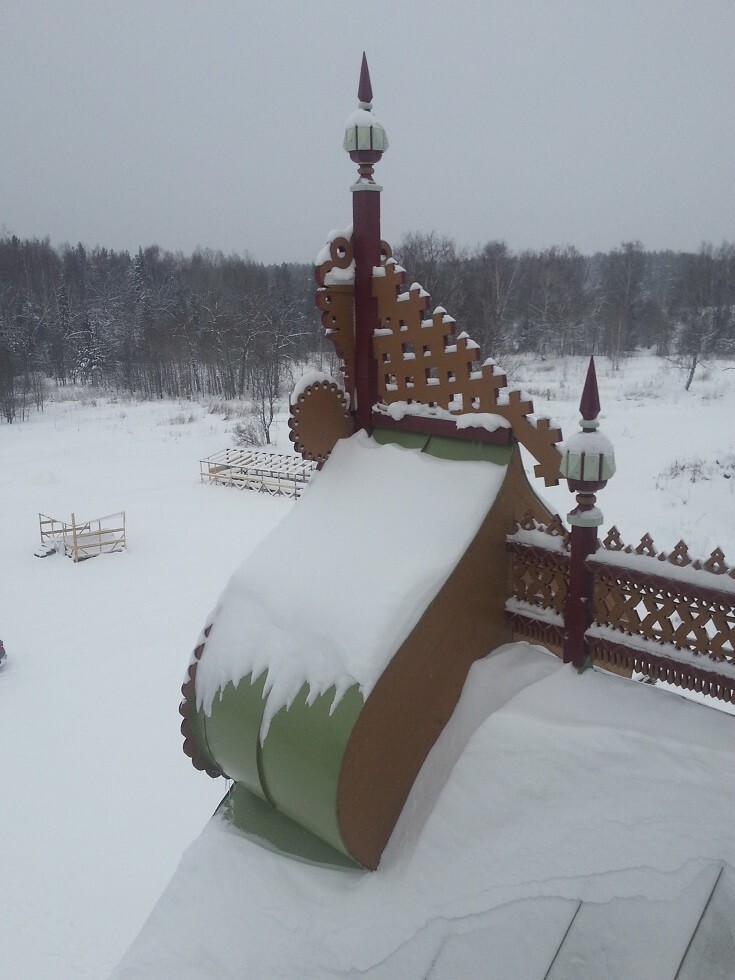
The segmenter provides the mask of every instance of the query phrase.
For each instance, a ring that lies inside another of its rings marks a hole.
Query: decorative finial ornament
[[[365,52],[363,52],[358,90],[358,98],[360,103],[360,107],[369,110],[372,108],[372,100],[373,96],[367,60]]]
[[[571,435],[561,447],[562,457],[560,473],[568,482],[569,489],[576,494],[577,506],[566,516],[571,526],[569,581],[564,613],[565,631],[563,659],[581,671],[590,663],[588,642],[586,632],[592,621],[594,579],[586,564],[586,558],[598,548],[597,528],[604,522],[602,512],[596,505],[596,492],[604,487],[615,471],[614,451],[609,439],[599,431],[600,403],[594,361],[591,356],[580,405],[582,431]]]
[[[600,405],[594,360],[591,356],[580,406],[582,431],[571,435],[562,446],[562,459],[560,473],[568,482],[569,488],[585,498],[584,502],[578,498],[579,506],[568,516],[571,524],[582,522],[580,526],[591,526],[591,521],[598,527],[602,522],[602,515],[590,501],[596,491],[602,489],[614,474],[616,470],[613,447],[608,438],[600,432],[597,418],[600,412]]]
[[[347,119],[343,145],[353,161],[358,164],[359,179],[351,190],[378,190],[378,186],[373,180],[373,168],[388,147],[388,139],[384,128],[372,113],[372,89],[366,56],[363,52],[358,91],[359,108]]]
[[[600,411],[600,406],[594,359],[592,355],[589,362],[588,369],[579,409],[583,420],[581,424],[585,427],[585,422],[590,423],[598,418]]]
[[[354,389],[355,423],[357,428],[372,434],[372,410],[378,399],[377,364],[373,347],[374,334],[380,323],[377,300],[373,293],[373,270],[381,265],[380,196],[381,186],[373,180],[373,165],[379,161],[388,144],[385,131],[372,113],[372,86],[366,57],[363,52],[358,89],[359,106],[346,122],[344,145],[354,163],[358,164],[358,180],[351,186],[353,217],[352,245],[354,261]]]

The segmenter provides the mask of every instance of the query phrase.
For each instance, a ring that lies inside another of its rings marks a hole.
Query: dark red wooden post
[[[357,407],[356,414],[357,427],[371,432],[372,405],[377,401],[377,367],[373,354],[373,332],[379,325],[377,301],[372,294],[372,269],[381,264],[380,195],[382,187],[373,181],[373,165],[379,161],[388,144],[385,131],[372,114],[372,91],[366,56],[363,55],[358,92],[359,108],[347,121],[344,145],[352,160],[358,164],[358,180],[351,188],[353,199],[353,249],[355,265],[354,295],[355,299],[355,387]]]
[[[591,356],[580,406],[582,431],[571,436],[562,447],[561,475],[567,479],[570,490],[576,493],[577,506],[568,515],[571,531],[569,584],[564,610],[565,635],[563,653],[563,660],[581,670],[585,667],[588,657],[588,644],[585,635],[593,620],[593,574],[587,569],[586,558],[597,550],[598,542],[597,528],[603,523],[603,515],[596,505],[596,491],[603,488],[615,471],[613,448],[608,439],[598,431],[600,407],[594,360]]]
[[[565,663],[571,663],[580,670],[584,667],[589,652],[585,634],[592,622],[593,575],[586,567],[585,563],[588,556],[596,551],[598,543],[597,529],[601,520],[595,525],[582,525],[576,522],[588,518],[595,509],[595,494],[578,493],[576,498],[578,505],[567,517],[571,525],[569,585],[564,610],[565,631],[563,657]]]

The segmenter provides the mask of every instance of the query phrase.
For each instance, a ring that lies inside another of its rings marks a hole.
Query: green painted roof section
[[[372,437],[379,445],[393,444],[413,449],[418,449],[434,457],[460,461],[488,461],[500,465],[508,465],[512,452],[513,446],[500,446],[476,441],[387,428],[377,427],[373,430]]]
[[[260,731],[266,699],[263,694],[267,676],[265,671],[253,684],[249,674],[236,687],[229,682],[214,703],[209,717],[198,711],[195,717],[195,739],[225,774],[244,790],[266,802],[269,809],[258,811],[260,819],[279,811],[333,848],[346,853],[338,824],[336,808],[338,778],[346,745],[363,705],[357,684],[348,690],[331,713],[335,692],[334,686],[308,704],[309,688],[305,684],[290,706],[282,708],[274,715],[264,742],[260,745]],[[232,810],[234,823],[245,831],[249,830],[254,805],[248,803],[242,823],[237,815],[242,808]]]
[[[335,849],[240,784],[235,783],[221,803],[217,811],[222,817],[260,845],[309,863],[341,869],[360,869],[359,865],[346,855]]]
[[[337,786],[342,760],[347,742],[363,706],[363,700],[357,684],[348,689],[331,714],[335,691],[334,687],[316,698],[310,706],[307,702],[309,688],[305,684],[291,705],[280,709],[273,718],[261,751],[262,769],[266,793],[279,809],[338,850],[346,852],[337,821]]]
[[[213,758],[226,775],[255,793],[267,799],[260,772],[260,753],[259,734],[265,703],[263,692],[267,675],[264,671],[253,685],[251,674],[244,677],[236,688],[231,682],[225,686],[209,717],[204,717],[206,743]],[[196,713],[203,716],[203,712]]]
[[[393,444],[413,449],[419,449],[423,450],[430,438],[429,434],[406,431],[402,431],[386,428],[375,428],[372,434],[372,438],[381,445]]]
[[[430,437],[428,444],[423,451],[429,455],[444,459],[460,461],[485,461],[504,466],[508,464],[513,450],[513,446],[499,446],[482,442],[454,439],[447,437],[434,435]]]

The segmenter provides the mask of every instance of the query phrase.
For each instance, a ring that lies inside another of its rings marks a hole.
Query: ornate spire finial
[[[373,96],[369,71],[367,60],[365,52],[363,52],[358,91],[358,100],[365,105],[361,106],[368,109],[372,107],[372,100]]]
[[[594,360],[591,356],[580,405],[580,412],[582,416],[580,423],[581,431],[570,436],[561,447],[562,459],[560,473],[569,483],[570,490],[574,492],[592,492],[603,488],[615,471],[614,450],[608,438],[599,432],[599,422],[597,418],[600,412],[600,405]]]
[[[600,412],[600,405],[598,388],[594,360],[594,355],[590,359],[585,383],[579,408],[583,421],[584,428],[584,421],[591,422],[596,420]]]
[[[599,431],[600,405],[594,360],[591,356],[579,409],[582,416],[581,431],[568,438],[562,447],[561,475],[567,480],[570,491],[576,494],[576,506],[566,517],[571,525],[569,582],[564,611],[565,631],[563,662],[570,662],[580,671],[589,665],[589,643],[586,633],[592,621],[594,580],[585,563],[588,556],[594,553],[598,546],[597,529],[603,522],[603,514],[596,505],[596,492],[604,488],[607,482],[615,473],[615,462],[613,446],[607,437]]]
[[[360,177],[356,185],[352,187],[352,191],[364,189],[379,190],[378,185],[372,180],[373,165],[379,161],[383,153],[388,147],[388,139],[384,128],[372,114],[372,89],[366,55],[363,53],[358,91],[359,107],[347,120],[343,145],[354,162],[360,165],[358,169]]]

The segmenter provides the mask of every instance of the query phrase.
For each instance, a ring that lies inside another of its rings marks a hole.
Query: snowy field
[[[200,484],[198,460],[234,443],[231,430],[237,420],[192,403],[116,401],[86,390],[79,399],[56,398],[22,424],[0,425],[3,569],[0,632],[9,656],[0,673],[0,975],[11,977],[99,977],[108,975],[129,947],[174,872],[184,849],[198,836],[224,792],[224,784],[195,772],[182,752],[178,712],[179,688],[193,643],[234,568],[294,505],[282,499]],[[597,362],[603,429],[615,445],[618,473],[598,498],[608,526],[615,523],[628,544],[650,531],[658,547],[670,549],[683,537],[697,557],[720,545],[731,565],[735,558],[735,364],[720,362],[701,370],[688,393],[684,391],[685,372],[664,361],[642,356],[625,362],[615,373],[604,358]],[[38,511],[63,520],[92,518],[125,510],[129,550],[76,565],[61,556],[38,560]],[[534,395],[537,410],[556,417],[567,434],[575,430],[586,362],[522,362],[514,379]],[[574,501],[566,488],[537,487],[564,517]],[[641,688],[648,702],[681,704],[664,692]],[[283,418],[276,431],[277,451],[291,452]],[[525,868],[553,877],[558,867]],[[564,719],[549,717],[545,722],[555,731]],[[206,853],[211,831],[196,846]],[[687,705],[685,709],[709,717],[712,713]],[[695,745],[690,763],[702,765]],[[733,723],[718,714],[714,725]]]

